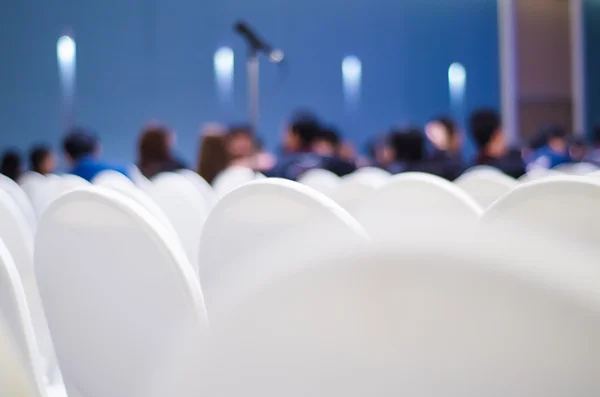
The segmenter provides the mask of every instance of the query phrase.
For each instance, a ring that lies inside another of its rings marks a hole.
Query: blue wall
[[[585,41],[586,97],[587,130],[591,137],[600,140],[600,136],[596,137],[591,136],[592,128],[600,123],[600,0],[584,0],[584,37]]]
[[[0,17],[0,43],[3,56],[0,65],[0,115],[3,120],[0,146],[13,145],[24,148],[36,141],[58,142],[63,130],[55,40],[70,26],[77,43],[76,121],[97,129],[103,139],[105,152],[110,158],[133,159],[138,129],[148,119],[158,119],[172,126],[178,134],[178,148],[188,160],[194,159],[199,125],[208,121],[243,121],[245,117],[246,81],[243,60],[245,53],[244,43],[230,29],[237,17],[247,20],[275,45],[286,50],[289,62],[288,77],[276,96],[272,92],[277,80],[277,68],[264,62],[261,72],[262,104],[260,132],[270,148],[276,147],[285,119],[298,107],[314,109],[325,119],[338,125],[348,137],[361,146],[371,135],[399,122],[423,122],[436,114],[450,112],[446,70],[452,62],[463,62],[469,75],[465,111],[478,106],[499,107],[499,72],[496,0],[311,0],[295,1],[273,0],[176,0],[112,0],[94,1],[56,0],[50,1],[4,0]],[[224,107],[217,99],[212,67],[214,50],[223,45],[231,46],[236,53],[234,102]],[[344,107],[341,78],[341,59],[350,53],[362,58],[363,86],[361,105],[353,112]]]

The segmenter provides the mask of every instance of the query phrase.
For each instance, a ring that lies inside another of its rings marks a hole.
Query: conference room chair
[[[198,189],[202,195],[205,203],[209,206],[209,211],[215,203],[216,201],[216,196],[214,190],[209,183],[196,172],[191,170],[185,169],[176,171],[176,173],[182,175]]]
[[[553,170],[564,174],[578,176],[584,176],[599,170],[597,166],[590,163],[584,162],[577,163],[567,163],[561,164],[553,168]]]
[[[69,397],[157,397],[162,396],[197,397],[198,363],[203,360],[201,345],[207,325],[202,294],[196,275],[179,245],[173,243],[164,226],[141,205],[109,190],[97,188],[88,188],[67,193],[54,202],[41,219],[35,241],[35,263],[40,291]]]
[[[36,226],[37,222],[36,218],[35,213],[27,195],[21,187],[15,182],[9,178],[4,175],[0,174],[0,189],[8,193],[14,200],[22,212],[32,232],[36,231]]]
[[[170,173],[161,173],[152,179],[152,197],[168,218],[179,238],[190,262],[197,270],[199,244],[202,231],[206,218],[210,210],[210,206],[205,200],[202,194],[193,183],[180,174],[168,172]]]
[[[377,175],[375,178],[351,174],[341,178],[341,182],[337,186],[330,195],[332,199],[351,214],[355,214],[357,210],[359,210],[365,200],[376,191],[379,186],[384,182],[376,181]]]
[[[553,241],[570,241],[582,246],[596,247],[600,234],[600,180],[587,177],[563,176],[554,178],[540,180],[520,185],[508,194],[493,204],[485,213],[482,218],[482,222],[486,224],[501,224],[510,227],[516,226],[521,230],[546,236]]]
[[[19,280],[25,295],[28,307],[27,314],[28,320],[32,325],[36,338],[36,343],[39,349],[40,359],[43,359],[43,375],[53,382],[60,377],[52,344],[37,284],[33,260],[33,252],[34,248],[33,235],[22,213],[12,198],[8,194],[0,189],[0,239],[10,254],[18,272]]]
[[[453,182],[470,195],[483,209],[487,208],[495,201],[515,188],[519,183],[513,178],[497,170],[478,169],[464,173]]]
[[[538,180],[550,178],[561,177],[565,175],[559,171],[540,168],[533,168],[535,169],[529,170],[525,174],[518,178],[518,182],[525,183]]]
[[[199,256],[199,273],[209,318],[225,313],[228,302],[242,289],[253,283],[263,273],[274,274],[289,271],[288,263],[291,257],[300,258],[312,254],[316,246],[342,241],[360,245],[368,240],[366,234],[357,221],[331,199],[309,187],[287,180],[270,178],[245,184],[222,198],[215,206],[207,218],[201,238]],[[271,263],[275,260],[278,265],[274,268],[266,268],[262,263]],[[281,242],[292,240],[296,243],[291,247]]]
[[[330,196],[338,186],[342,180],[337,175],[330,171],[316,168],[307,171],[298,177],[298,182],[328,196]]]
[[[572,255],[568,247],[550,247],[546,253],[531,255],[518,251],[505,255],[521,242],[510,235],[482,235],[468,226],[458,227],[455,235],[431,231],[414,232],[408,224],[398,229],[398,241],[388,245],[375,244],[343,250],[333,247],[314,256],[312,261],[290,255],[284,266],[300,267],[303,271],[290,271],[280,277],[265,277],[255,282],[258,287],[246,289],[230,306],[227,316],[211,321],[211,344],[199,372],[208,374],[203,380],[203,395],[230,397],[242,395],[272,397],[337,396],[354,397],[375,396],[392,397],[405,395],[428,396],[595,397],[600,389],[600,379],[597,372],[600,354],[600,283],[595,256],[576,257],[584,262],[571,275],[571,285],[563,286],[564,272],[542,278],[532,275],[530,267],[537,257],[550,267],[559,266]],[[282,266],[276,259],[272,266]]]
[[[244,184],[252,181],[256,179],[256,174],[252,169],[240,166],[231,166],[220,172],[215,178],[212,183],[213,188],[216,194],[217,199],[222,197],[231,191]]]
[[[374,239],[386,239],[397,240],[396,234],[398,229],[409,225],[414,228],[438,228],[437,221],[448,214],[459,221],[466,219],[475,222],[482,213],[482,208],[473,198],[453,183],[439,177],[430,174],[411,172],[396,175],[369,197],[355,213],[357,219]]]
[[[350,174],[341,177],[342,181],[351,180],[358,181],[373,185],[378,186],[385,184],[392,175],[388,171],[375,167],[364,167],[358,169]]]

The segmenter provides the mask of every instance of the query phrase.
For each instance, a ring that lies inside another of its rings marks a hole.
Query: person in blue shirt
[[[462,138],[457,126],[455,122],[448,117],[441,116],[434,119],[425,126],[425,134],[433,146],[433,150],[429,155],[427,159],[428,164],[435,174],[451,181],[459,177],[467,168],[461,154]]]
[[[573,162],[572,161],[569,151],[568,133],[562,128],[555,125],[544,126],[540,131],[538,135],[545,137],[546,141],[545,145],[535,150],[531,156],[531,159],[528,165],[528,168],[540,168],[551,169],[561,164]]]
[[[108,163],[100,159],[100,155],[101,149],[99,141],[95,134],[80,127],[76,127],[69,131],[63,142],[63,149],[66,160],[70,167],[69,173],[76,175],[86,180],[91,182],[98,173],[107,170],[113,170],[129,177],[128,173],[125,167]]]

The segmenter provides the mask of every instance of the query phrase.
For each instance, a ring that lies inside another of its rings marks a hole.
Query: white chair
[[[256,179],[256,174],[252,169],[239,166],[231,166],[219,173],[215,178],[212,184],[217,197],[221,197],[240,186],[248,182],[250,182]]]
[[[2,314],[0,312],[0,357],[3,357],[0,361],[0,396],[7,396],[36,397],[42,397],[43,393],[40,389],[32,374],[27,361],[23,356],[21,351],[16,343],[10,328],[7,326]]]
[[[143,191],[147,192],[152,189],[152,184],[150,180],[145,176],[144,176],[136,165],[131,165],[129,168],[129,174],[134,184]]]
[[[381,185],[382,181],[372,177],[364,178],[358,174],[355,175],[351,174],[352,178],[342,178],[341,182],[330,195],[331,198],[343,208],[353,215],[360,209],[363,204]]]
[[[330,196],[340,183],[341,181],[337,175],[330,171],[323,169],[311,169],[304,173],[298,178],[298,182],[328,196]]]
[[[113,190],[133,200],[144,207],[168,229],[176,236],[176,233],[168,218],[157,204],[155,201],[153,201],[149,194],[139,188],[128,178],[124,175],[118,172],[110,170],[100,172],[92,181],[94,185],[99,186]]]
[[[397,228],[405,225],[434,227],[439,217],[449,215],[460,221],[465,219],[476,221],[482,212],[480,205],[464,191],[451,182],[433,175],[421,173],[403,173],[391,177],[389,181],[368,198],[355,213],[357,219],[366,229],[373,238],[384,239],[396,239]]]
[[[349,240],[354,244],[366,241],[366,234],[360,225],[337,204],[325,196],[307,187],[292,181],[272,178],[246,184],[222,198],[213,209],[206,221],[201,240],[199,257],[200,277],[209,316],[221,314],[240,286],[251,284],[261,273],[261,256],[265,255],[280,260],[280,271],[287,271],[286,262],[290,256],[301,257],[310,253],[313,244],[325,241],[333,243],[340,239],[345,241]],[[297,245],[291,250],[279,244],[279,240],[297,237]],[[252,257],[253,266],[240,266]]]
[[[215,192],[209,183],[196,172],[186,169],[182,169],[175,172],[183,176],[195,186],[199,190],[203,197],[205,202],[209,205],[209,210],[213,206],[216,201],[216,197]]]
[[[380,168],[374,167],[363,167],[348,175],[341,178],[344,179],[350,178],[351,179],[357,178],[366,183],[381,185],[387,181],[392,175],[387,171]]]
[[[46,179],[46,177],[36,172],[32,171],[27,171],[19,178],[18,183],[19,185],[31,200],[31,192],[35,190],[38,185],[43,183]]]
[[[48,177],[33,186],[30,186],[30,190],[28,194],[37,217],[39,219],[48,206],[57,198],[63,194],[72,190],[90,185],[90,183],[78,176],[70,174],[63,174],[65,175]]]
[[[349,397],[444,396],[479,397],[489,395],[519,397],[595,397],[600,390],[600,378],[597,371],[600,352],[600,281],[596,257],[575,255],[578,262],[572,273],[554,273],[542,279],[531,273],[546,265],[550,269],[560,268],[573,252],[569,250],[549,250],[548,254],[512,252],[520,242],[509,235],[482,235],[467,228],[459,228],[454,236],[432,230],[416,235],[408,227],[398,229],[398,241],[391,246],[370,246],[342,251],[335,247],[321,251],[310,260],[301,259],[302,271],[262,279],[255,288],[246,289],[231,307],[227,316],[211,322],[212,339],[199,373],[205,373],[203,395],[230,397],[243,395],[268,397],[341,396]],[[290,255],[289,262],[298,262]]]
[[[562,173],[554,170],[550,170],[541,168],[537,168],[530,170],[525,174],[518,178],[518,182],[525,183],[545,179],[551,179],[556,177],[560,177],[564,176]]]
[[[462,174],[454,183],[468,193],[483,208],[487,208],[495,201],[515,188],[519,183],[513,178],[504,174],[499,171],[481,170],[477,170]]]
[[[89,188],[68,193],[56,200],[42,217],[36,237],[35,263],[40,290],[69,397],[156,397],[160,396],[197,397],[197,363],[203,360],[200,346],[207,323],[199,283],[182,250],[169,242],[169,237],[160,223],[142,206],[112,191],[98,188]]]
[[[541,180],[521,185],[515,189],[509,194],[496,202],[487,210],[482,219],[486,224],[494,224],[517,225],[524,230],[528,230],[532,233],[541,234],[560,240],[575,241],[581,245],[596,246],[600,235],[600,181],[587,177],[563,176],[564,177]]]
[[[201,233],[210,207],[199,190],[185,177],[176,173],[162,173],[152,179],[153,189],[153,193],[152,197],[161,208],[169,219],[183,246],[190,262],[195,270],[198,270],[198,253]]]
[[[0,188],[8,193],[14,200],[23,213],[33,233],[36,229],[36,216],[30,201],[27,195],[21,187],[15,182],[9,178],[4,175],[0,174]]]
[[[29,321],[31,321],[35,333],[37,346],[43,360],[43,374],[54,382],[59,376],[54,351],[37,285],[35,271],[33,263],[33,236],[23,215],[14,201],[6,192],[0,190],[0,238],[4,243],[16,265],[22,286],[27,300]]]
[[[582,176],[587,175],[596,171],[598,171],[598,167],[592,164],[584,162],[579,163],[567,163],[561,164],[553,168],[553,170],[564,174],[578,176]]]

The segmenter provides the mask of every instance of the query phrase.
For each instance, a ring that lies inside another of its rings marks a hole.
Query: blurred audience
[[[44,175],[50,174],[55,172],[57,165],[57,159],[53,151],[47,146],[40,145],[32,148],[29,154],[29,158],[30,170],[39,174]]]
[[[101,149],[100,141],[94,133],[80,127],[76,127],[71,129],[63,141],[63,147],[65,158],[70,167],[70,173],[78,176],[86,180],[91,182],[96,175],[105,170],[112,170],[121,173],[128,177],[126,167],[109,163],[100,159]]]
[[[138,162],[137,166],[145,177],[151,178],[162,172],[169,172],[187,168],[184,163],[173,155],[173,149],[175,141],[175,134],[165,126],[160,124],[148,124],[142,131],[139,139],[138,148]]]
[[[572,161],[570,156],[569,149],[568,134],[563,128],[554,125],[542,127],[537,135],[538,143],[544,143],[538,148],[533,150],[527,165],[528,169],[539,168],[550,169],[564,163],[569,163]]]
[[[514,150],[509,148],[502,128],[500,116],[494,110],[483,109],[474,112],[471,116],[470,123],[472,135],[478,147],[479,152],[477,160],[477,165],[486,165],[494,167],[511,176],[517,178],[525,173],[525,166],[520,151]]]
[[[435,174],[451,181],[457,178],[463,173],[466,168],[461,154],[461,150],[463,141],[455,122],[451,119],[447,117],[437,117],[426,125],[425,130],[426,135],[433,146],[433,151],[428,159],[429,167],[433,170]]]
[[[413,126],[405,130],[395,130],[390,133],[390,142],[394,157],[393,162],[388,166],[387,170],[393,174],[405,172],[415,172],[424,171],[425,149],[425,141],[423,136],[419,130]]]
[[[21,156],[17,150],[11,149],[6,151],[5,151],[2,157],[0,165],[0,173],[13,180],[13,181],[17,181],[21,175],[23,171],[23,166]]]
[[[208,183],[212,183],[216,176],[230,165],[230,156],[228,150],[228,146],[225,127],[218,124],[208,124],[203,128],[199,145],[198,154],[198,164],[197,171]]]
[[[394,160],[395,154],[390,142],[389,136],[385,135],[379,137],[375,139],[368,145],[367,150],[368,155],[370,159],[369,165],[377,167],[388,170]]]

